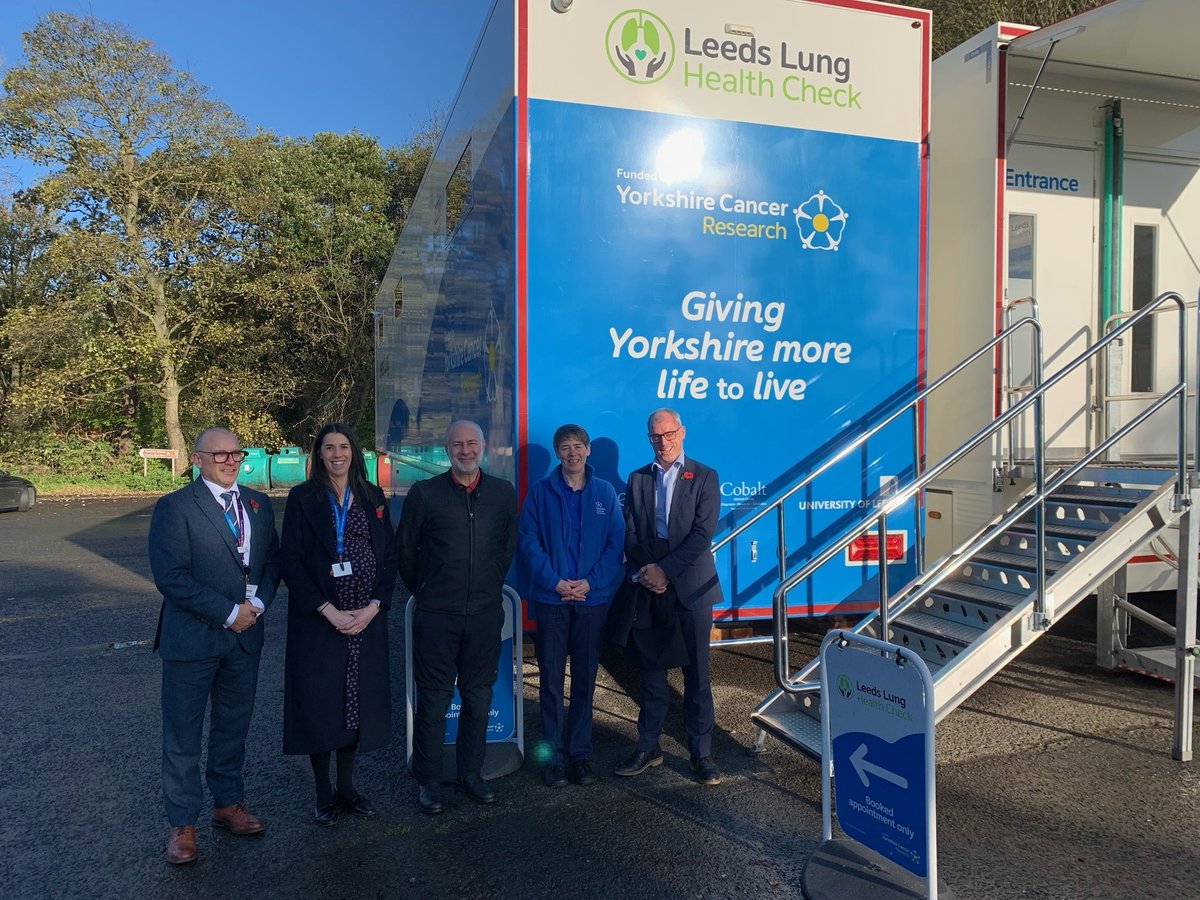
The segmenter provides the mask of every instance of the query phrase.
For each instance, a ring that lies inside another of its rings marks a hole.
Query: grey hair
[[[672,418],[676,427],[682,427],[682,422],[679,413],[669,408],[660,408],[653,411],[649,416],[647,420],[647,427],[648,431],[652,428],[654,419],[660,415],[666,414]]]

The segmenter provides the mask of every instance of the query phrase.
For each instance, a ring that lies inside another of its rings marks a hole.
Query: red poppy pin
[[[384,517],[384,506],[377,506],[375,511],[377,518],[382,521]]]
[[[692,480],[694,477],[694,473],[690,471],[685,471],[681,474],[682,480]]]
[[[260,508],[260,504],[254,499],[249,499],[249,504],[253,512],[257,512]]]

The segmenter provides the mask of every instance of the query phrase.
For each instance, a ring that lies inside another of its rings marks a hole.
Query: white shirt
[[[224,502],[220,495],[227,492],[232,492],[234,496],[235,509],[241,510],[240,522],[243,530],[243,545],[244,549],[241,554],[241,560],[243,565],[248,567],[252,532],[251,518],[242,505],[240,494],[236,482],[231,486],[227,488],[202,477],[201,481],[210,491],[224,514]],[[248,598],[252,605],[257,608],[259,616],[265,610],[265,606],[255,594]],[[230,628],[236,619],[239,604],[235,604],[223,627]]]
[[[678,457],[664,469],[656,460],[652,464],[652,470],[655,474],[656,486],[660,471],[665,491],[665,506],[667,522],[669,523],[673,497],[679,474],[682,470],[685,459],[682,450]]]

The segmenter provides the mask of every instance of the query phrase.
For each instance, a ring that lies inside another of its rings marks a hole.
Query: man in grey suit
[[[714,603],[723,598],[710,545],[719,518],[720,490],[716,471],[682,453],[686,431],[677,412],[659,408],[648,417],[648,435],[655,461],[630,473],[625,496],[625,550],[627,579],[656,597],[650,617],[668,623],[681,637],[685,660],[682,669],[684,683],[683,718],[694,778],[703,785],[720,784],[720,773],[711,756],[711,737],[715,722],[709,667],[709,641]],[[662,762],[659,739],[668,708],[669,693],[667,669],[680,664],[671,653],[642,652],[637,655],[642,669],[638,740],[631,757],[614,771],[618,776],[637,776]]]
[[[203,801],[199,765],[205,709],[211,705],[206,779],[213,799],[212,825],[240,834],[262,833],[266,826],[245,807],[242,775],[246,737],[254,704],[264,627],[257,621],[273,600],[279,579],[277,535],[269,497],[236,484],[243,453],[236,434],[215,427],[198,435],[191,459],[201,476],[190,485],[161,498],[155,506],[149,533],[149,559],[156,585],[163,599],[154,646],[163,660],[162,688],[163,742],[162,768],[165,805],[170,825],[165,857],[175,865],[197,859],[195,828]]]

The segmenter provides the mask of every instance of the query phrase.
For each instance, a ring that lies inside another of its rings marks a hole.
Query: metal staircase
[[[819,761],[821,752],[819,660],[793,671],[788,661],[787,595],[854,540],[877,531],[879,547],[884,546],[888,518],[975,448],[989,445],[1021,415],[1033,415],[1033,460],[1008,472],[1027,476],[1029,485],[996,518],[958,548],[920,571],[913,582],[889,592],[886,563],[879,568],[880,607],[851,629],[910,648],[924,659],[933,675],[935,716],[940,721],[1081,601],[1118,574],[1133,551],[1172,526],[1180,529],[1180,598],[1190,598],[1191,615],[1177,640],[1178,684],[1176,700],[1175,758],[1190,759],[1192,690],[1195,660],[1196,532],[1190,513],[1200,502],[1200,486],[1185,457],[1186,393],[1183,300],[1175,293],[1165,293],[1043,382],[1040,370],[1040,328],[1035,319],[1020,320],[917,395],[903,410],[847,443],[800,483],[725,538],[724,544],[763,515],[778,511],[782,541],[782,503],[885,426],[1023,326],[1032,328],[1035,341],[1033,384],[1021,399],[936,465],[920,472],[872,514],[816,553],[796,571],[783,576],[774,594],[775,674],[779,689],[759,705],[751,717],[759,729],[758,749],[768,734]],[[1050,472],[1045,462],[1044,396],[1074,369],[1090,363],[1141,320],[1168,303],[1179,309],[1179,381],[1075,464]],[[1174,465],[1169,467],[1121,466],[1104,462],[1108,451],[1125,435],[1168,406],[1176,411],[1179,440]]]

